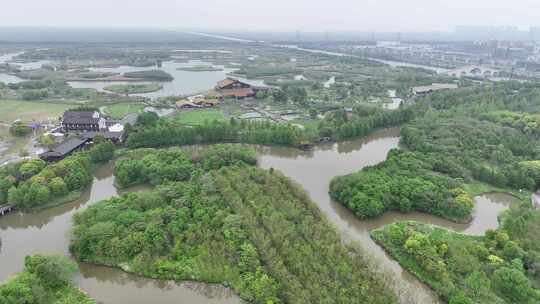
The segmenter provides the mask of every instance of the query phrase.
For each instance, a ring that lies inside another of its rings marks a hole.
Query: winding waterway
[[[30,214],[12,213],[0,218],[0,282],[21,271],[24,266],[24,256],[39,253],[68,255],[69,233],[73,214],[96,202],[107,199],[120,193],[114,186],[113,165],[110,163],[100,168],[95,174],[92,186],[87,189],[79,199],[73,202]],[[86,264],[79,264],[80,272],[75,281],[78,285],[99,303],[110,304],[146,304],[150,303],[171,304],[186,304],[190,303],[205,304],[235,304],[243,302],[228,289],[218,285],[205,284],[190,282],[176,284],[172,282],[147,279],[126,273],[117,269]],[[148,187],[132,187],[127,191],[145,191]]]
[[[471,234],[482,234],[486,229],[497,228],[497,215],[517,200],[509,195],[501,194],[488,194],[476,198],[477,204],[472,222],[468,224],[456,224],[430,215],[418,213],[403,214],[390,212],[374,220],[360,221],[349,211],[340,205],[331,201],[328,194],[329,181],[335,176],[356,172],[365,166],[374,165],[384,160],[391,149],[398,147],[399,137],[399,129],[389,129],[376,132],[372,135],[363,139],[348,142],[318,145],[313,151],[301,151],[292,148],[278,147],[258,147],[260,166],[264,168],[275,168],[299,183],[308,193],[321,210],[343,235],[344,239],[358,243],[369,254],[373,256],[379,269],[390,274],[400,286],[400,290],[408,290],[416,303],[437,303],[437,298],[429,289],[405,271],[368,237],[370,230],[398,220],[415,220],[440,225],[461,232]],[[2,243],[0,250],[0,281],[22,270],[25,255],[37,253],[54,253],[68,255],[68,235],[73,214],[100,200],[109,198],[118,194],[112,174],[112,163],[97,170],[92,186],[77,201],[31,214],[14,213],[0,218],[0,236]],[[85,264],[79,264],[80,274],[77,278],[77,284],[99,302],[109,304],[127,304],[158,303],[162,304],[183,303],[207,304],[216,303],[239,303],[243,302],[228,289],[221,286],[189,282],[181,284],[141,278],[116,269]],[[147,189],[139,186],[128,191],[139,191]]]
[[[369,232],[374,229],[401,220],[415,220],[445,227],[460,232],[473,235],[483,234],[487,229],[493,229],[498,226],[497,217],[499,213],[506,209],[512,204],[520,202],[517,198],[503,193],[490,193],[475,198],[476,204],[473,214],[474,218],[472,222],[467,224],[457,224],[428,214],[416,212],[405,214],[397,212],[389,212],[373,220],[361,221],[351,212],[339,204],[331,201],[328,194],[330,181],[333,177],[358,171],[366,166],[374,165],[386,159],[387,153],[392,149],[398,147],[399,139],[399,129],[388,129],[377,132],[365,139],[348,142],[320,145],[314,151],[304,152],[289,148],[264,147],[259,149],[261,153],[260,165],[265,168],[273,168],[280,171],[300,184],[309,194],[312,199],[326,215],[342,234],[344,239],[358,243],[366,252],[374,257],[379,269],[393,277],[396,284],[396,291],[415,303],[439,303],[435,294],[427,287],[410,274],[402,269],[400,265],[385,253],[370,237]]]

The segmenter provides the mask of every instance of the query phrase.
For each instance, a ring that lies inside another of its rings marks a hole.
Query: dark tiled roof
[[[85,139],[92,139],[99,135],[100,135],[107,139],[119,139],[123,136],[123,132],[113,132],[107,131],[109,132],[85,132],[81,135]]]
[[[44,153],[49,153],[49,155],[60,156],[62,156],[70,153],[85,144],[86,140],[82,140],[74,137],[75,138],[70,138],[58,145],[50,151]]]
[[[99,120],[99,118],[94,118],[94,112],[92,111],[66,111],[63,116],[62,122],[68,124],[98,124]]]

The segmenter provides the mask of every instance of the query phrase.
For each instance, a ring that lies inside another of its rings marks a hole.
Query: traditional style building
[[[66,111],[63,115],[61,124],[65,131],[98,131],[107,128],[107,121],[105,118],[101,117],[99,112],[95,111]]]
[[[77,137],[73,137],[68,139],[61,143],[57,145],[53,148],[41,154],[40,153],[40,158],[47,161],[57,161],[62,159],[76,151],[81,150],[88,141],[87,139],[82,139]]]
[[[270,90],[270,87],[258,86],[252,86],[252,85],[230,77],[227,78],[217,83],[215,90],[217,96],[221,98],[232,98],[239,99],[250,98],[254,97],[260,91],[266,91]]]
[[[216,92],[220,94],[224,98],[231,98],[242,99],[250,97],[254,97],[256,93],[249,84],[245,83],[233,78],[229,77],[217,83],[215,88]]]

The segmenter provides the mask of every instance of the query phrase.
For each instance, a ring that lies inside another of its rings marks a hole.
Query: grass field
[[[0,100],[0,123],[11,124],[14,120],[19,119],[25,122],[38,121],[44,120],[50,118],[57,118],[61,116],[64,111],[75,106],[76,105],[39,102],[35,102],[12,100]]]
[[[123,103],[119,103],[121,104],[117,104],[106,106],[103,111],[105,115],[112,117],[110,118],[120,119],[122,118],[126,115],[132,113],[138,113],[142,112],[145,106],[143,104]]]
[[[193,110],[179,113],[176,119],[178,122],[190,125],[198,125],[203,123],[208,120],[208,121],[219,120],[225,120],[225,117],[221,110],[217,109],[201,109],[199,110]]]
[[[114,84],[103,88],[107,91],[113,92],[119,94],[137,94],[155,92],[160,90],[164,87],[160,84],[156,83],[152,83],[148,84]]]

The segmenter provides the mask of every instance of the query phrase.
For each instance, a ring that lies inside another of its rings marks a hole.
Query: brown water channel
[[[73,214],[96,202],[116,195],[120,192],[114,187],[113,167],[112,163],[102,167],[96,172],[92,186],[84,192],[81,198],[73,202],[31,214],[13,213],[0,218],[0,238],[2,242],[0,250],[0,282],[22,270],[25,256],[38,253],[68,255],[69,233]],[[100,303],[113,304],[146,304],[150,303],[169,304],[186,304],[190,303],[205,304],[221,303],[226,304],[241,303],[241,300],[228,289],[221,286],[189,282],[178,284],[171,282],[147,279],[128,274],[120,270],[116,269],[85,264],[80,264],[80,274],[77,278],[78,285]],[[149,187],[133,187],[126,191],[146,191]]]
[[[367,254],[374,256],[376,263],[381,271],[389,272],[398,284],[401,290],[407,290],[413,297],[415,303],[437,303],[437,299],[429,289],[405,271],[369,238],[369,231],[380,226],[400,220],[415,220],[440,225],[460,232],[472,234],[482,234],[486,229],[497,228],[497,215],[517,200],[511,196],[504,194],[488,194],[476,198],[477,204],[472,222],[468,224],[456,224],[430,215],[418,213],[403,214],[397,213],[388,213],[374,220],[360,221],[350,212],[338,204],[331,201],[328,195],[329,182],[333,177],[354,172],[366,166],[377,164],[385,159],[388,152],[399,145],[399,129],[389,129],[377,132],[362,140],[317,146],[313,151],[304,152],[296,149],[279,147],[259,147],[260,165],[265,168],[273,167],[299,183],[309,194],[313,200],[343,235],[346,240],[358,242]],[[97,171],[92,185],[78,201],[30,214],[13,213],[0,218],[0,236],[2,243],[0,250],[0,281],[22,270],[25,255],[37,253],[55,253],[68,255],[68,242],[72,216],[76,211],[81,210],[91,204],[118,194],[112,174],[112,164],[108,164]],[[79,264],[81,272],[76,282],[97,301],[108,304],[168,303],[241,303],[240,299],[233,294],[230,290],[220,286],[189,282],[181,284],[141,278],[116,269],[85,264]],[[128,191],[139,191],[148,189],[144,187],[130,188]]]
[[[466,224],[458,224],[430,215],[416,212],[405,214],[394,212],[390,212],[373,220],[361,221],[356,218],[354,214],[337,203],[332,202],[328,194],[330,181],[333,177],[355,172],[366,166],[374,165],[386,159],[387,153],[392,149],[398,147],[399,139],[399,129],[390,129],[377,132],[370,136],[361,140],[334,144],[319,145],[314,151],[304,152],[288,148],[261,148],[260,165],[265,168],[273,168],[280,171],[300,184],[309,194],[313,200],[343,235],[344,239],[358,243],[367,253],[373,256],[380,270],[389,274],[396,281],[397,292],[414,303],[439,303],[432,291],[403,269],[376,244],[372,240],[369,235],[370,230],[401,220],[414,220],[439,225],[459,232],[476,235],[482,234],[488,229],[492,229],[498,226],[497,215],[514,203],[519,202],[516,198],[507,194],[497,193],[486,194],[475,198],[476,202],[473,222]]]

